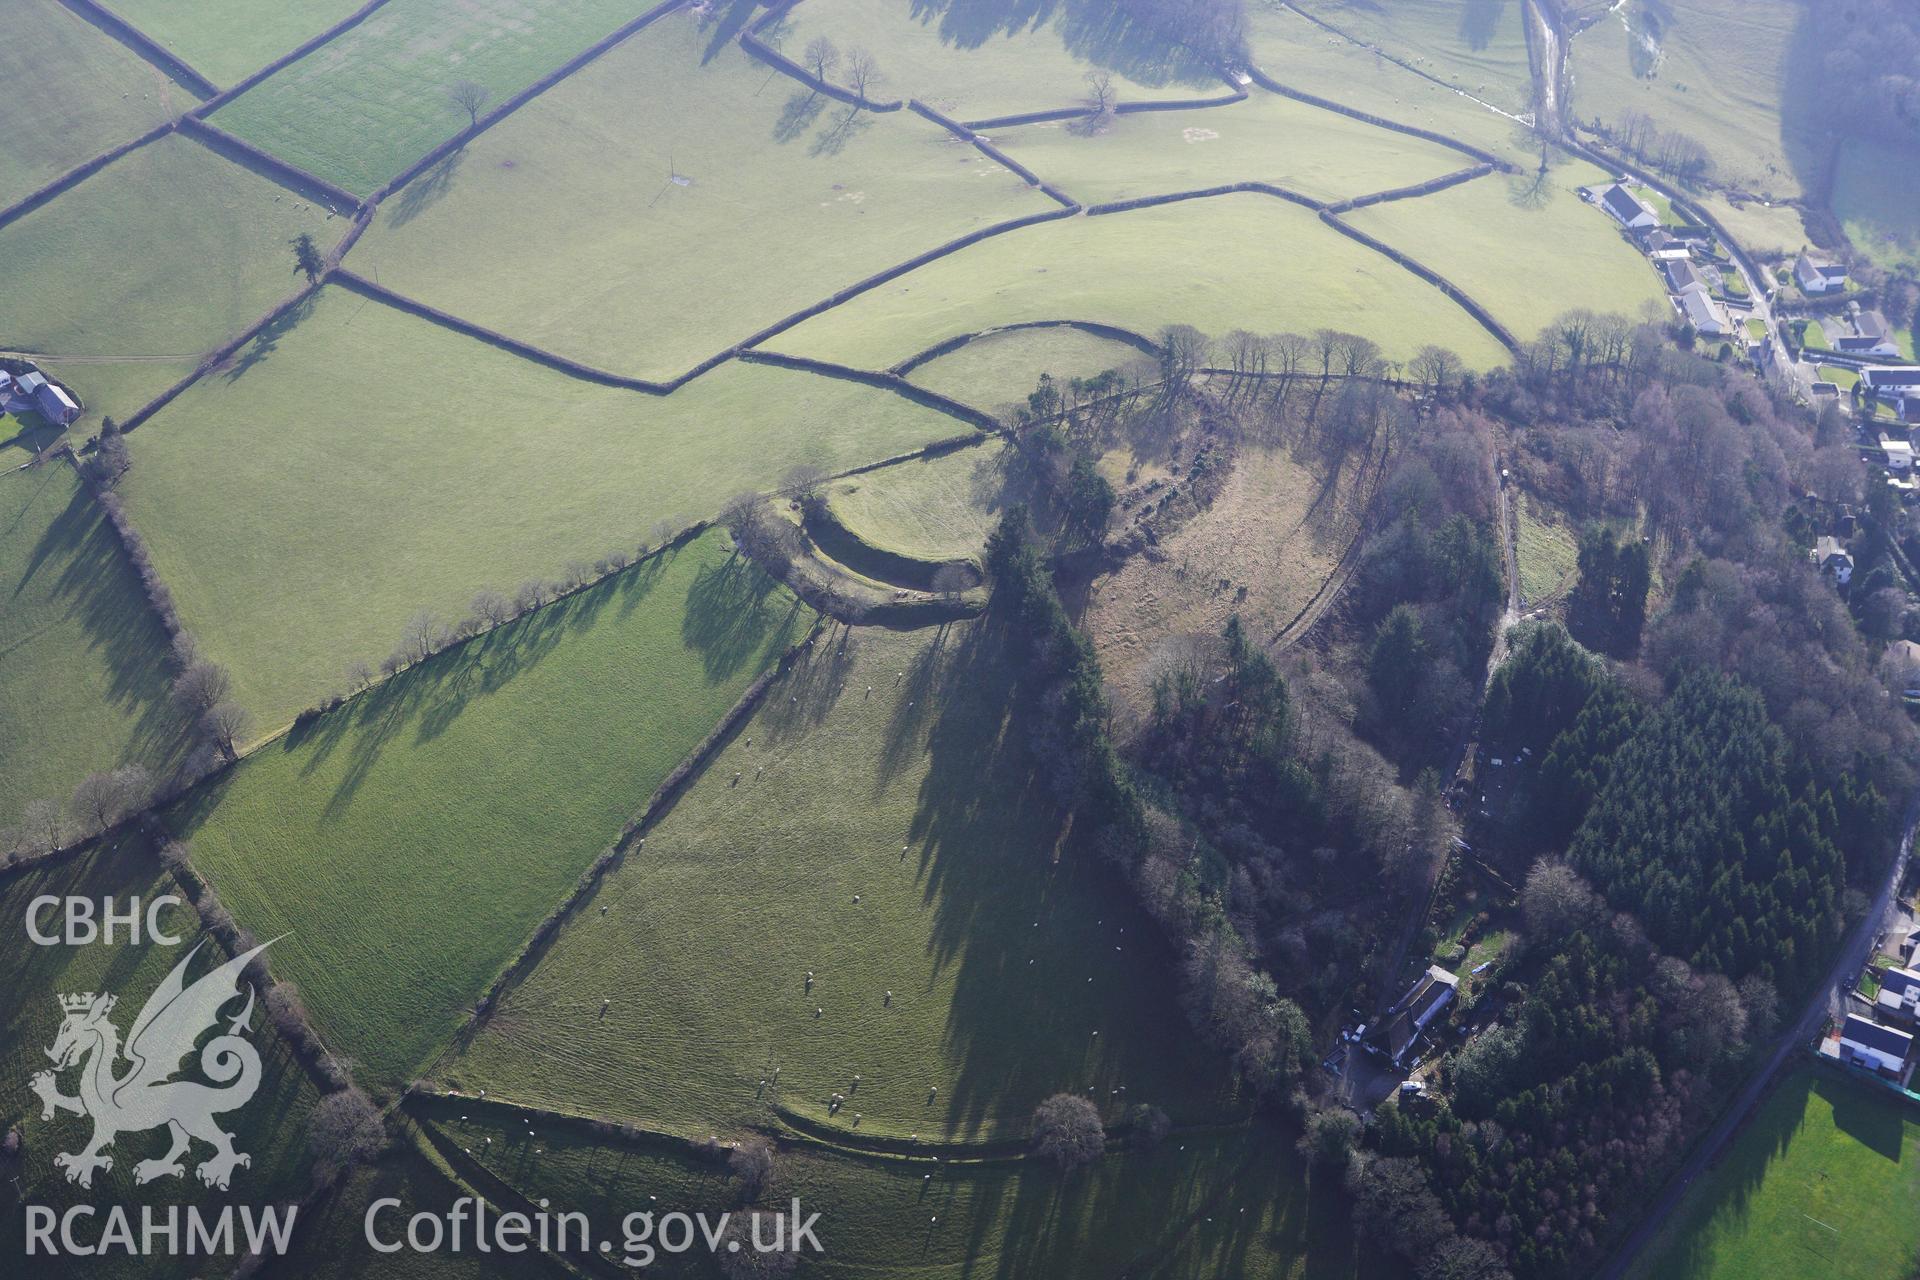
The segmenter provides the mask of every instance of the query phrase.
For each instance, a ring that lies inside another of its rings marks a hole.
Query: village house
[[[1712,297],[1704,284],[1695,284],[1674,295],[1674,302],[1679,313],[1692,327],[1697,334],[1711,338],[1723,337],[1732,332],[1732,326],[1725,312]]]
[[[81,408],[63,388],[53,383],[35,369],[16,376],[0,373],[0,410],[19,411],[30,408],[55,425],[68,426],[80,416]]]
[[[1616,182],[1603,190],[1599,196],[1599,202],[1604,209],[1625,227],[1635,230],[1657,226],[1660,220],[1653,208],[1634,192],[1621,183]]]
[[[1837,584],[1843,586],[1849,583],[1853,569],[1853,559],[1839,540],[1830,534],[1819,538],[1809,553],[1809,559],[1821,573],[1831,577]]]
[[[1909,440],[1900,436],[1890,436],[1883,433],[1879,437],[1879,445],[1885,457],[1887,469],[1897,474],[1905,474],[1913,469],[1914,455],[1913,446]]]
[[[1399,1065],[1419,1036],[1452,1001],[1457,993],[1458,976],[1436,965],[1429,968],[1395,1007],[1388,1012],[1387,1038],[1389,1051],[1395,1064]]]
[[[1901,350],[1891,336],[1892,331],[1883,314],[1876,310],[1863,310],[1854,315],[1850,324],[1835,323],[1830,326],[1822,326],[1831,349],[1841,354],[1860,356],[1898,356]]]
[[[1913,1036],[1893,1028],[1882,1026],[1864,1017],[1850,1014],[1844,1020],[1838,1046],[1839,1056],[1843,1061],[1897,1079],[1902,1075],[1913,1044]]]
[[[1875,1001],[1875,1012],[1877,1016],[1911,1026],[1920,1023],[1920,974],[1905,968],[1889,968],[1884,973]]]
[[[1796,260],[1793,273],[1796,282],[1802,291],[1809,295],[1821,295],[1845,289],[1848,279],[1848,270],[1846,266],[1823,258],[1815,258],[1803,249]]]
[[[1860,373],[1859,394],[1868,399],[1875,400],[1890,407],[1903,421],[1912,422],[1920,421],[1920,366],[1873,366],[1863,368]]]
[[[1667,285],[1667,289],[1670,294],[1678,295],[1693,287],[1708,289],[1708,283],[1688,257],[1683,256],[1675,259],[1661,260],[1659,268]]]

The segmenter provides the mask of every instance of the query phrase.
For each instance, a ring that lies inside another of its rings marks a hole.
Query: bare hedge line
[[[662,0],[659,4],[592,44],[557,68],[507,99],[473,125],[442,142],[374,192],[369,198],[375,204],[404,187],[431,167],[464,147],[471,140],[666,14],[683,7],[687,0]]]
[[[1510,352],[1517,353],[1520,349],[1518,340],[1476,300],[1425,264],[1344,222],[1330,212],[1322,210],[1319,217],[1326,225],[1387,257],[1434,286],[1463,308]]]
[[[1379,204],[1428,195],[1486,176],[1495,171],[1494,165],[1484,164],[1460,170],[1417,184],[1371,193],[1326,206],[1327,212],[1339,214]]]
[[[1478,147],[1451,136],[1417,126],[1400,123],[1286,86],[1255,66],[1248,66],[1247,73],[1254,82],[1271,92],[1378,127],[1418,138],[1451,148],[1505,172],[1516,172],[1515,166]]]
[[[143,58],[159,67],[203,99],[218,95],[219,87],[179,57],[163,47],[132,24],[97,0],[61,0],[64,4],[136,51]]]
[[[943,128],[956,137],[970,144],[1066,208],[1078,209],[1077,202],[993,145],[990,141],[917,99],[909,99],[907,105],[911,110]]]
[[[191,372],[134,413],[121,426],[123,433],[132,431],[156,414],[207,373],[218,367],[270,325],[306,300],[325,281],[323,276],[321,281],[305,285],[276,305],[254,322],[204,357]]]
[[[848,105],[876,112],[892,112],[901,110],[906,104],[900,100],[876,102],[816,76],[761,40],[758,33],[785,15],[799,0],[784,0],[771,6],[768,11],[742,31],[736,43],[751,56],[803,83],[816,93],[823,94]]]
[[[1188,190],[1127,199],[1086,207],[1087,216],[1098,216],[1187,201],[1240,193],[1264,194],[1319,212],[1326,208],[1323,202],[1276,185],[1258,181],[1243,181],[1209,188]]]
[[[332,212],[356,212],[362,204],[360,197],[229,132],[192,115],[180,117],[180,130],[215,152],[246,167],[264,169],[273,180],[308,198],[324,197]],[[344,206],[344,210],[332,208],[335,201]]]
[[[433,1088],[422,1085],[411,1088],[400,1106],[417,1121],[434,1123],[437,1112],[454,1109],[502,1113],[513,1118],[587,1130],[596,1135],[635,1145],[649,1145],[703,1155],[714,1154],[709,1143],[666,1131],[581,1113],[567,1112],[533,1104],[476,1095],[458,1090]]]
[[[4,208],[0,208],[0,229],[5,227],[52,200],[125,155],[158,140],[175,129],[177,121],[167,121],[142,135],[93,157]]]
[[[958,335],[933,345],[892,366],[888,372],[903,376],[923,365],[953,352],[978,339],[1022,330],[1057,327],[1075,328],[1095,336],[1127,344],[1158,360],[1162,353],[1160,346],[1147,336],[1125,328],[1099,322],[1079,320],[1040,320],[1014,323]]]
[[[1219,97],[1118,102],[1113,108],[1115,115],[1160,111],[1185,111],[1227,106],[1245,101],[1249,96],[1245,88],[1216,67],[1215,71],[1231,91]],[[962,122],[967,129],[1005,128],[1031,124],[1077,119],[1089,114],[1084,106],[1077,106],[1031,111]]]
[[[295,47],[198,106],[189,114],[204,118],[271,76],[358,25],[390,0],[370,0],[364,6],[338,23]]]
[[[929,389],[920,387],[891,372],[875,372],[810,358],[769,352],[747,351],[738,357],[744,362],[767,364],[860,383],[886,390],[947,415],[971,423],[984,432],[995,432],[1000,425],[992,416],[964,403]]]

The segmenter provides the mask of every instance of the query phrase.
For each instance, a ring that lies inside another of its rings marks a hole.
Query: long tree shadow
[[[405,226],[445,196],[450,190],[468,155],[466,147],[462,146],[431,166],[400,191],[397,197],[387,203],[389,225],[394,228]]]
[[[772,131],[773,140],[782,144],[790,143],[802,135],[819,115],[827,100],[824,95],[812,89],[800,89],[790,95],[777,118]]]
[[[236,382],[268,359],[277,351],[280,340],[295,329],[311,312],[317,295],[317,291],[309,293],[270,321],[227,364],[223,376],[228,383]]]
[[[1156,87],[1173,84],[1218,85],[1218,77],[1204,59],[1186,46],[1140,24],[1121,7],[1102,0],[909,0],[910,17],[924,25],[935,24],[943,42],[963,50],[980,49],[997,37],[1014,37],[1054,27],[1069,51],[1090,63],[1121,73],[1139,83]]]

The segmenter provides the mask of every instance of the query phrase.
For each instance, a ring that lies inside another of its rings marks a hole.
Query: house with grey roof
[[[1793,273],[1796,282],[1803,292],[1812,295],[1821,295],[1842,290],[1847,286],[1849,274],[1845,265],[1826,258],[1816,257],[1803,249],[1796,260]]]
[[[1388,1048],[1395,1064],[1399,1065],[1419,1036],[1456,997],[1458,976],[1434,964],[1420,978],[1402,999],[1389,1012],[1386,1032]]]
[[[1624,226],[1632,230],[1655,227],[1659,224],[1659,218],[1654,209],[1635,192],[1621,183],[1616,182],[1599,192],[1598,202],[1606,211]]]
[[[1817,539],[1815,545],[1809,552],[1809,561],[1822,573],[1830,577],[1839,585],[1846,585],[1850,580],[1854,565],[1853,558],[1839,539],[1830,535],[1823,535]]]
[[[1842,1060],[1883,1075],[1899,1078],[1911,1053],[1914,1037],[1894,1028],[1883,1026],[1859,1015],[1849,1014],[1844,1020],[1839,1041],[1839,1055]]]
[[[1732,332],[1733,327],[1725,312],[1703,284],[1695,284],[1674,295],[1674,302],[1680,314],[1699,335],[1710,337],[1722,337]]]

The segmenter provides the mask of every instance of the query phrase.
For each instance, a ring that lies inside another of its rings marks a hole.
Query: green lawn
[[[209,654],[232,668],[236,695],[267,728],[286,723],[299,708],[340,687],[346,663],[385,656],[416,609],[458,617],[482,587],[511,593],[528,576],[556,577],[569,562],[635,548],[661,518],[681,526],[711,515],[739,489],[772,487],[787,467],[805,461],[834,472],[969,431],[963,423],[878,388],[760,365],[728,364],[663,398],[577,380],[340,289],[329,289],[299,319],[252,344],[228,370],[208,376],[129,438],[135,466],[122,487],[188,622]],[[221,476],[221,501],[208,500],[208,470]]]
[[[1154,926],[1092,849],[1070,838],[1028,751],[1029,729],[1008,711],[1013,689],[995,642],[981,627],[856,632],[842,657],[838,635],[775,686],[762,708],[557,938],[551,950],[443,1078],[462,1090],[633,1121],[690,1135],[767,1118],[774,1103],[858,1135],[976,1138],[1018,1134],[1039,1099],[1062,1089],[1155,1101],[1183,1122],[1236,1114],[1223,1064],[1197,1045],[1175,1001],[1172,957]],[[827,1098],[837,1090],[849,1102],[830,1120]]]
[[[1839,389],[1842,395],[1848,395],[1859,382],[1859,375],[1856,370],[1837,366],[1820,366],[1818,373],[1820,380],[1834,383]]]
[[[564,5],[535,6],[526,0],[394,0],[355,28],[284,69],[213,114],[212,122],[348,190],[367,195],[468,124],[467,112],[450,101],[450,90],[460,81],[473,81],[488,90],[494,103],[504,101],[646,10],[634,0],[576,0]]]
[[[1764,205],[1751,201],[1737,207],[1722,194],[1714,193],[1698,200],[1745,250],[1757,255],[1791,257],[1809,242],[1798,208],[1786,205]]]
[[[1170,1255],[1178,1261],[1152,1275],[1212,1280],[1221,1276],[1396,1276],[1397,1270],[1359,1249],[1347,1211],[1328,1181],[1311,1189],[1290,1153],[1291,1135],[1259,1125],[1251,1128],[1174,1134],[1158,1150],[1114,1152],[1088,1172],[1064,1179],[1052,1167],[1031,1162],[951,1163],[935,1171],[929,1163],[850,1157],[803,1146],[782,1152],[764,1204],[784,1204],[795,1196],[813,1214],[822,1251],[804,1264],[807,1275],[846,1278],[907,1273],[922,1279],[1037,1276],[1091,1280],[1146,1273],[1153,1262]],[[721,1165],[661,1141],[609,1141],[574,1125],[543,1125],[530,1140],[523,1125],[504,1114],[453,1101],[431,1105],[431,1131],[464,1161],[466,1154],[523,1195],[583,1212],[594,1222],[614,1222],[634,1206],[720,1214],[739,1204],[734,1184]]]
[[[1249,39],[1254,61],[1262,70],[1285,86],[1400,123],[1432,130],[1522,163],[1538,159],[1540,148],[1528,127],[1354,42],[1335,36],[1275,0],[1248,0]],[[1526,114],[1526,105],[1513,110],[1514,115]]]
[[[1920,220],[1910,176],[1920,159],[1920,148],[1900,148],[1854,139],[1841,146],[1832,199],[1833,208],[1855,246],[1885,268],[1904,265],[1920,268]]]
[[[1516,539],[1517,560],[1522,598],[1529,604],[1545,601],[1560,595],[1570,588],[1577,575],[1577,537],[1564,516],[1555,512],[1552,521],[1542,518],[1541,504],[1525,492],[1515,490],[1517,522]]]
[[[195,1142],[183,1178],[166,1178],[135,1188],[135,1164],[165,1152],[166,1134],[156,1130],[123,1132],[113,1146],[114,1168],[95,1177],[91,1191],[72,1185],[52,1162],[54,1154],[81,1150],[93,1128],[88,1118],[62,1113],[54,1121],[42,1121],[42,1103],[29,1089],[29,1077],[51,1065],[42,1050],[52,1045],[63,1018],[58,995],[101,990],[119,997],[110,1019],[124,1037],[161,980],[201,942],[205,945],[187,973],[189,983],[229,958],[185,905],[160,909],[159,928],[182,939],[178,946],[126,942],[124,932],[109,944],[39,946],[29,941],[23,925],[31,900],[42,895],[99,899],[111,894],[122,911],[131,896],[146,904],[177,888],[146,843],[130,836],[110,846],[0,882],[0,914],[9,924],[0,937],[0,963],[8,977],[4,996],[0,996],[0,1131],[20,1124],[26,1161],[20,1184],[22,1197],[60,1213],[75,1204],[126,1204],[138,1224],[138,1206],[150,1206],[164,1222],[167,1206],[195,1204],[213,1212],[228,1201],[257,1205],[288,1201],[306,1192],[311,1162],[304,1145],[305,1118],[318,1096],[256,1004],[247,1038],[261,1054],[260,1087],[246,1106],[218,1117],[252,1163],[235,1171],[228,1192],[204,1188],[192,1171],[212,1148]],[[80,1274],[143,1280],[182,1280],[207,1273],[204,1257],[149,1258],[114,1255],[87,1259],[84,1268],[14,1271],[18,1275]],[[0,1254],[18,1260],[24,1253],[23,1215],[13,1211],[0,1220]],[[61,931],[57,907],[41,914],[41,928]],[[58,1080],[63,1094],[76,1093],[77,1072],[67,1071]],[[181,1068],[187,1078],[200,1078],[197,1054]],[[243,1009],[238,998],[222,1012],[233,1016]],[[113,1069],[124,1076],[131,1066],[123,1058]],[[103,1226],[97,1217],[89,1230],[96,1235]]]
[[[1625,6],[1574,38],[1571,45],[1572,118],[1617,127],[1629,110],[1645,113],[1660,131],[1686,134],[1704,145],[1712,158],[1712,182],[1785,198],[1802,194],[1823,161],[1824,105],[1817,102],[1822,23],[1817,13],[1795,0],[1631,0]]]
[[[659,22],[525,108],[394,198],[350,260],[353,268],[444,309],[596,366],[658,379],[668,378],[846,285],[983,226],[1057,207],[1051,200],[948,132],[912,113],[858,114],[765,69],[730,44],[703,59],[709,36],[679,17]]]
[[[1088,92],[1084,77],[1098,68],[1109,71],[1118,101],[1225,96],[1228,87],[1200,61],[1164,46],[1099,8],[1045,8],[917,2],[913,0],[806,0],[774,31],[762,36],[796,61],[810,40],[824,36],[843,51],[861,46],[871,52],[884,79],[871,95],[879,98],[914,97],[955,118],[976,120],[1078,105]]]
[[[297,286],[289,240],[305,231],[327,246],[347,229],[322,208],[177,133],[132,153],[0,232],[0,262],[6,262],[9,287],[0,291],[0,343],[12,349],[72,357],[170,357],[111,365],[51,363],[74,387],[90,411],[125,417],[173,382],[200,356],[252,322]]]
[[[1310,332],[1322,326],[1366,332],[1394,357],[1405,358],[1427,342],[1454,347],[1476,369],[1505,362],[1505,352],[1472,319],[1438,291],[1383,256],[1326,228],[1308,210],[1261,194],[1237,194],[1110,215],[1041,224],[979,243],[878,287],[769,341],[771,349],[867,367],[886,367],[947,338],[1011,322],[1072,319],[1102,322],[1152,334],[1169,323],[1188,323],[1217,336],[1237,327],[1267,332]]]
[[[114,0],[114,11],[216,84],[230,86],[349,16],[361,6],[362,0],[223,0]]]
[[[1581,201],[1574,190],[1601,177],[1592,167],[1577,163],[1552,170],[1537,191],[1530,179],[1485,178],[1420,199],[1373,206],[1346,216],[1352,225],[1421,260],[1474,297],[1524,342],[1569,308],[1620,314],[1636,321],[1647,302],[1662,303],[1660,277],[1602,211]]]
[[[1300,9],[1452,86],[1510,113],[1525,113],[1532,108],[1532,86],[1521,3],[1504,0],[1396,0],[1384,5],[1375,0],[1299,0]],[[1282,71],[1268,66],[1271,73],[1285,78]]]
[[[834,516],[855,536],[892,552],[934,562],[979,554],[1000,513],[1002,481],[1001,457],[1004,446],[997,440],[980,447],[959,450],[930,459],[916,460],[857,476],[830,487],[827,497]]]
[[[1034,391],[1041,373],[1049,373],[1062,385],[1074,377],[1089,378],[1111,369],[1120,369],[1153,359],[1134,346],[1068,326],[1051,326],[989,333],[914,368],[908,376],[911,382],[997,414],[1023,401]]]
[[[1226,107],[1194,111],[1138,113],[1116,117],[1104,130],[1091,136],[1056,121],[996,132],[994,142],[1023,164],[1076,199],[1090,204],[1252,180],[1265,181],[1327,202],[1413,184],[1470,166],[1474,162],[1455,151],[1255,88],[1248,100]]]
[[[86,773],[137,761],[162,774],[178,758],[189,730],[168,699],[168,637],[149,605],[114,533],[69,466],[55,460],[35,470],[0,476],[0,652],[6,678],[0,681],[0,827],[11,826],[27,803],[41,797],[63,803]]]
[[[57,0],[8,0],[4,36],[0,41],[0,207],[7,206],[88,159],[141,134],[197,103],[191,94]],[[10,341],[5,324],[0,324],[0,342]],[[10,259],[0,250],[0,263]]]
[[[1920,1112],[1881,1089],[1829,1069],[1805,1067],[1780,1083],[1717,1166],[1691,1189],[1636,1273],[1652,1280],[1780,1280],[1816,1274],[1840,1280],[1906,1280],[1920,1244],[1920,1218],[1903,1210],[1920,1196]]]
[[[236,915],[260,936],[292,935],[276,949],[276,972],[297,982],[323,1035],[371,1081],[390,1087],[407,1078],[440,1046],[477,997],[656,787],[812,617],[791,595],[734,557],[716,533],[429,662],[256,752],[242,767],[168,816]]]

